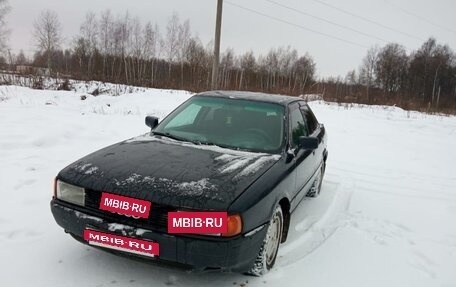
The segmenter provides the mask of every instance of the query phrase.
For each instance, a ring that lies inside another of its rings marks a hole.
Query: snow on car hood
[[[58,178],[67,182],[90,189],[109,192],[121,195],[143,199],[162,204],[188,208],[211,210],[226,210],[232,202],[236,198],[254,181],[280,159],[280,155],[274,155],[232,150],[216,146],[198,145],[191,143],[177,141],[163,137],[146,134],[105,148],[95,152],[79,160],[65,168],[59,173]]]

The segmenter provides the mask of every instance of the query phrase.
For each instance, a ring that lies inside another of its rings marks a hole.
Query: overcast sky
[[[336,26],[304,14],[281,7],[266,0],[225,0],[223,16],[221,50],[231,47],[238,54],[252,49],[256,55],[266,53],[269,48],[289,45],[301,54],[310,53],[317,65],[317,74],[322,77],[344,75],[350,70],[357,69],[368,48],[375,45],[384,46],[387,41],[401,44],[411,51],[420,47],[425,40],[431,36],[435,37],[439,43],[448,44],[452,49],[456,49],[456,1],[452,0],[343,0],[273,0],[276,2],[325,20],[349,27],[351,30]],[[131,0],[127,1],[117,0],[9,0],[12,10],[7,19],[11,31],[10,46],[16,54],[21,48],[28,54],[33,53],[34,47],[31,37],[33,22],[41,10],[50,9],[57,12],[62,24],[65,46],[69,46],[72,38],[78,33],[80,25],[87,11],[99,12],[109,9],[115,14],[128,12],[134,16],[138,16],[143,22],[150,21],[159,25],[163,31],[169,17],[175,10],[182,19],[190,19],[193,33],[198,35],[205,45],[213,38],[215,20],[216,0]],[[324,4],[326,3],[365,18],[370,22],[343,13]],[[268,18],[232,5],[239,5],[274,18]],[[329,34],[332,38],[321,34]],[[383,27],[372,22],[380,23]],[[280,22],[276,18],[287,23]]]

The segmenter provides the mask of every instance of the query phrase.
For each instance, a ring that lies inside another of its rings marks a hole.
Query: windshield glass
[[[211,144],[234,149],[241,149],[262,152],[274,153],[279,151],[281,147],[283,139],[283,129],[284,107],[277,104],[235,99],[214,97],[198,96],[190,99],[164,119],[153,132],[159,134],[181,140],[204,144]]]

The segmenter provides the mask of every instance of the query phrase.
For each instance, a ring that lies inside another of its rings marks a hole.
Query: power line
[[[335,6],[320,0],[311,0],[313,1],[321,4],[336,10],[343,13],[370,23],[378,26],[391,31],[407,36],[407,37],[422,41],[426,41],[425,40],[417,36],[396,29],[385,25],[381,23],[374,21],[363,16],[358,15],[351,12]]]
[[[322,32],[317,31],[303,26],[298,24],[293,23],[276,17],[266,14],[263,13],[250,8],[245,7],[225,0],[226,3],[230,5],[255,14],[283,23],[304,30],[330,38],[343,42],[356,46],[363,48],[370,48],[366,46],[355,42],[354,42],[335,36]]]
[[[402,7],[394,3],[389,2],[391,1],[384,0],[384,2],[385,2],[391,6],[396,7],[394,8],[398,9],[404,13],[416,18],[427,23],[439,28],[441,28],[456,34],[456,30],[451,29],[446,26],[438,24],[424,17],[409,11]]]
[[[364,36],[381,41],[388,43],[389,41],[371,34],[366,33],[341,24],[336,23],[331,21],[311,14],[283,4],[270,0],[263,0],[273,4],[287,9],[298,13],[330,24],[339,27],[346,29]]]

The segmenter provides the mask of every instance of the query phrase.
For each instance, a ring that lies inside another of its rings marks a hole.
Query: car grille
[[[169,206],[156,203],[152,203],[149,218],[146,219],[142,218],[138,219],[134,219],[134,226],[146,229],[155,230],[166,230],[167,228],[168,212],[176,211],[176,208]],[[90,189],[86,189],[85,196],[85,207],[89,210],[91,214],[101,216],[106,219],[129,225],[133,222],[131,218],[126,216],[101,210],[99,209],[101,197],[102,192]]]

